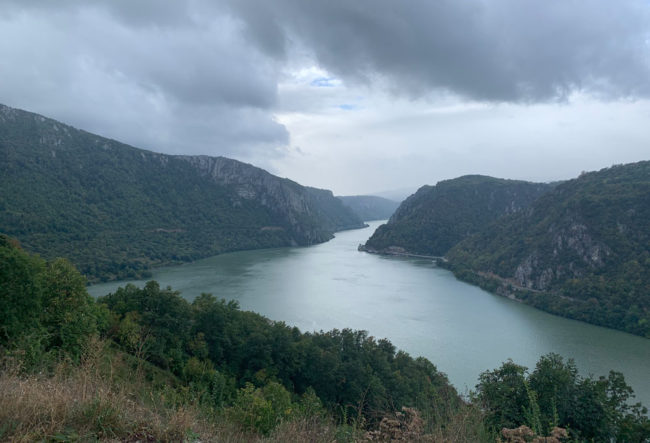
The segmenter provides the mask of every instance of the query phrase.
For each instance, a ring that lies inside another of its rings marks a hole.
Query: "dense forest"
[[[330,240],[336,230],[363,227],[362,221],[328,191],[305,187],[289,180],[276,177],[261,169],[226,158],[171,156],[138,149],[76,129],[45,117],[0,105],[0,231],[20,240],[26,249],[47,258],[68,257],[91,281],[148,276],[150,266],[188,261],[229,251],[295,245],[307,245]]]
[[[597,378],[579,376],[574,363],[552,354],[542,357],[532,372],[510,361],[495,370],[484,372],[470,398],[461,398],[442,373],[425,358],[413,358],[393,346],[388,340],[369,337],[365,332],[348,330],[309,333],[240,309],[235,304],[205,293],[189,303],[171,288],[162,288],[153,280],[140,289],[131,284],[95,301],[86,293],[84,277],[65,259],[47,261],[23,251],[15,240],[0,236],[0,388],[0,440],[90,441],[89,440],[203,441],[212,440],[247,441],[351,441],[400,439],[414,441],[494,441],[499,434],[509,442],[513,432],[532,436],[565,435],[576,441],[618,441],[641,442],[650,440],[650,425],[645,408],[632,402],[632,392],[620,372]]]
[[[529,209],[501,218],[477,234],[464,240],[449,251],[447,265],[461,278],[478,283],[491,290],[520,299],[536,307],[564,316],[622,330],[650,338],[650,218],[650,161],[615,166],[591,173],[583,173],[580,177],[560,184],[534,202]]]
[[[650,203],[650,161],[618,166],[584,174],[575,179],[546,185],[476,176],[466,176],[422,188],[402,203],[386,225],[381,225],[361,249],[381,253],[413,253],[444,257],[439,264],[452,270],[457,277],[496,293],[510,297],[555,314],[625,331],[650,338]]]
[[[392,216],[387,224],[380,226],[365,244],[366,250],[383,252],[396,247],[405,252],[437,256],[443,256],[450,248],[463,239],[480,231],[486,224],[506,214],[516,212],[528,206],[538,197],[550,189],[551,185],[500,179],[477,175],[470,175],[440,182],[433,186],[424,186],[402,203]]]

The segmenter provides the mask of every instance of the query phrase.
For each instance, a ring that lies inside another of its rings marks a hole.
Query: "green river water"
[[[356,247],[365,241],[381,222],[370,222],[369,228],[338,233],[330,242],[310,247],[249,251],[226,254],[183,265],[153,270],[153,279],[182,293],[189,300],[204,292],[239,301],[242,309],[258,312],[274,320],[281,320],[304,331],[350,328],[366,330],[377,338],[387,338],[397,346],[413,355],[426,357],[445,373],[461,393],[474,388],[480,372],[497,367],[508,358],[531,369],[541,355],[552,351],[574,359],[583,374],[606,375],[610,369],[621,371],[635,391],[638,400],[650,407],[650,340],[620,332],[554,316],[458,281],[450,272],[435,267],[431,260],[387,257],[358,252]],[[126,282],[111,282],[92,286],[88,290],[94,296],[106,295]],[[145,281],[134,281],[139,286]]]

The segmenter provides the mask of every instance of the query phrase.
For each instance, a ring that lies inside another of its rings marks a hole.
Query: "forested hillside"
[[[328,191],[304,187],[287,179],[281,179],[253,166],[225,158],[171,156],[139,149],[85,132],[35,114],[0,105],[0,231],[19,239],[26,249],[47,258],[68,257],[85,275],[94,280],[142,276],[150,266],[191,260],[228,251],[294,245],[306,245],[329,240],[336,230],[363,227],[361,220]]]
[[[341,196],[337,197],[347,206],[351,209],[364,221],[381,220],[387,219],[391,217],[399,205],[398,202],[381,197],[361,195],[355,196]]]
[[[591,173],[583,173],[580,177],[563,183],[534,202],[529,209],[501,218],[476,235],[468,238],[450,250],[447,256],[450,266],[458,276],[481,284],[495,291],[519,298],[535,306],[557,314],[650,337],[650,161],[615,166]]]
[[[542,194],[550,189],[552,185],[494,178],[480,175],[469,175],[450,180],[441,181],[434,186],[424,186],[402,203],[387,224],[380,226],[365,244],[366,251],[386,252],[391,248],[411,253],[442,256],[459,241],[479,231],[487,224],[503,215],[516,212],[526,207]]]
[[[190,303],[169,287],[164,289],[152,280],[143,289],[129,285],[96,301],[86,293],[84,277],[64,258],[47,262],[20,249],[16,241],[0,235],[0,439],[11,441],[292,441],[344,442],[361,441],[435,441],[492,442],[510,432],[525,432],[531,442],[534,436],[565,435],[576,441],[648,441],[650,428],[646,409],[633,402],[633,394],[621,373],[611,372],[605,377],[579,376],[574,362],[553,354],[542,357],[532,372],[510,361],[495,370],[482,373],[474,395],[464,400],[430,361],[398,351],[388,340],[369,337],[365,332],[348,330],[307,333],[254,313],[241,311],[237,305],[204,293]]]

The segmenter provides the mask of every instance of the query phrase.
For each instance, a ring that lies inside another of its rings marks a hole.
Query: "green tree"
[[[40,316],[42,309],[42,288],[39,276],[44,268],[44,261],[37,257],[31,256],[22,250],[6,236],[0,235],[0,345],[15,345],[15,341],[19,336],[31,334],[39,335],[41,329]]]
[[[96,312],[93,300],[87,292],[85,286],[85,279],[70,262],[64,259],[57,259],[48,264],[43,276],[43,309],[42,323],[48,333],[48,347],[58,349],[76,359],[80,357],[88,341],[92,335],[97,333]]]
[[[155,364],[169,370],[181,375],[187,356],[186,347],[190,341],[191,315],[191,309],[189,303],[181,297],[178,292],[169,288],[161,289],[158,283],[154,281],[150,281],[141,289],[129,284],[113,293],[101,298],[99,302],[105,304],[116,316],[119,323],[117,337],[128,347],[141,344],[142,353],[143,357]]]
[[[526,419],[524,411],[530,407],[528,393],[526,387],[526,368],[508,360],[499,368],[492,371],[487,371],[480,374],[477,389],[477,398],[486,415],[485,421],[488,427],[496,431],[500,430],[502,427],[513,428],[525,423]]]
[[[566,423],[569,416],[575,406],[575,389],[578,372],[574,361],[570,358],[566,363],[559,354],[550,353],[541,357],[534,370],[529,377],[530,388],[535,391],[541,414],[542,431],[547,432],[560,423]]]

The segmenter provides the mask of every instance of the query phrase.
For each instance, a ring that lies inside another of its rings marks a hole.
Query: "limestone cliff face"
[[[174,156],[143,150],[80,130],[40,115],[0,105],[0,231],[20,240],[25,249],[47,258],[67,257],[91,280],[143,277],[149,267],[189,261],[226,252],[297,245],[308,245],[329,240],[337,230],[364,226],[362,222],[328,191],[305,187],[289,180],[276,177],[261,169],[237,161],[224,158]]]
[[[516,267],[514,273],[514,279],[519,286],[531,289],[544,291],[550,289],[553,283],[567,279],[576,279],[605,266],[607,258],[612,254],[612,249],[602,241],[596,240],[591,233],[587,225],[574,220],[563,223],[557,223],[549,228],[549,237],[550,247],[543,248],[539,247],[528,254]]]
[[[460,277],[501,294],[516,297],[525,302],[557,314],[650,337],[650,217],[650,160],[624,165],[618,165],[588,173],[562,183],[540,197],[527,209],[499,218],[476,234],[462,241],[448,252],[448,266]]]
[[[247,200],[255,200],[272,211],[280,225],[290,231],[296,244],[312,244],[329,240],[335,231],[364,227],[363,223],[353,212],[334,197],[331,191],[302,186],[288,179],[275,176],[264,170],[242,162],[222,157],[198,156],[179,156],[197,169],[199,173],[222,185],[230,186],[240,198]]]

